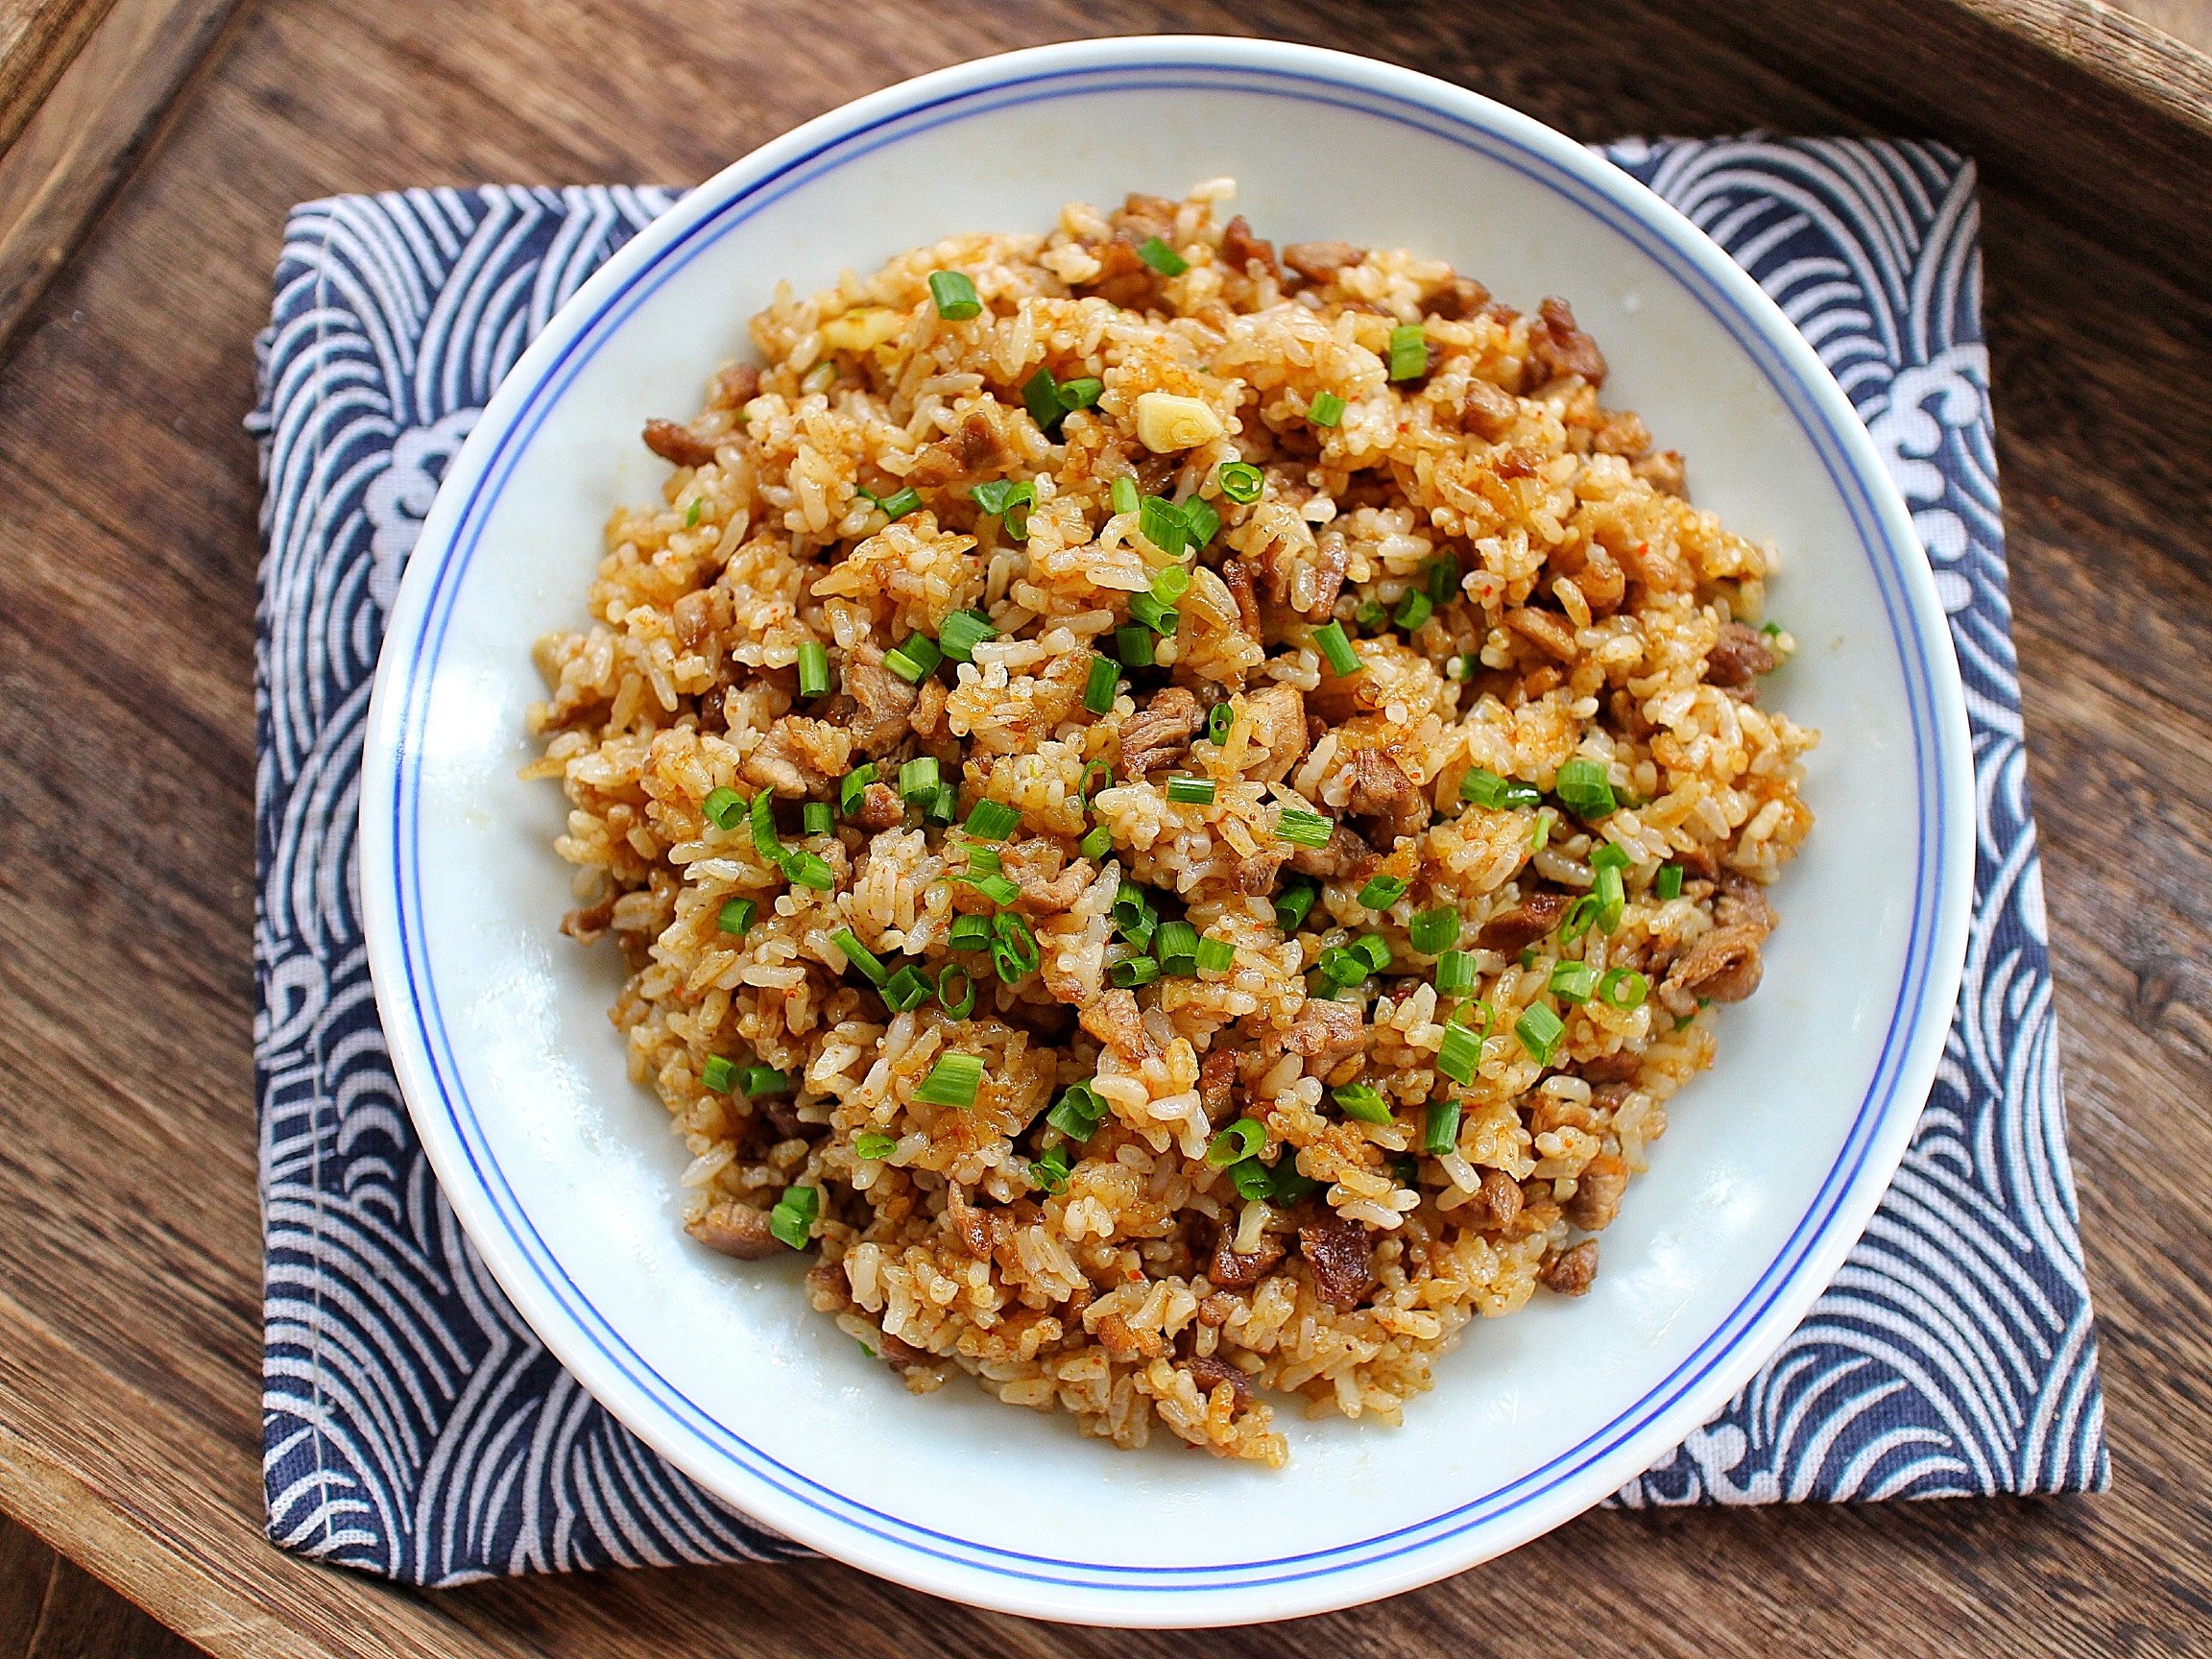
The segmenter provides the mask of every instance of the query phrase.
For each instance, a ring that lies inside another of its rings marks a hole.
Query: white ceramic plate
[[[1885,1190],[1935,1072],[1958,986],[1970,897],[1972,786],[1963,702],[1943,616],[1906,513],[1843,395],[1780,312],[1697,229],[1624,175],[1532,120],[1446,84],[1357,59],[1279,44],[1184,37],[1063,45],[968,64],[862,99],[767,146],[702,186],[587,281],[508,375],[449,473],[408,567],[380,663],[363,774],[362,879],[376,994],[400,1080],[447,1197],[521,1313],[588,1389],[657,1450],[731,1503],[839,1558],[943,1596],[1041,1617],[1137,1625],[1220,1623],[1327,1610],[1419,1585],[1516,1546],[1594,1503],[1673,1447],[1745,1380],[1825,1286]],[[739,1264],[693,1247],[676,1225],[682,1151],[650,1092],[631,1085],[606,1010],[619,980],[610,951],[584,953],[556,932],[568,873],[548,849],[565,810],[554,786],[517,782],[536,637],[576,623],[609,509],[651,497],[664,470],[636,437],[647,416],[686,413],[780,277],[805,290],[954,229],[1047,228],[1064,201],[1166,193],[1224,174],[1260,234],[1407,246],[1449,260],[1515,303],[1566,295],[1614,365],[1606,394],[1689,455],[1698,500],[1786,556],[1771,596],[1803,646],[1769,697],[1825,733],[1808,779],[1819,828],[1776,895],[1783,917],[1759,996],[1721,1017],[1719,1063],[1674,1102],[1671,1129],[1604,1239],[1605,1269],[1584,1300],[1551,1299],[1472,1331],[1398,1429],[1286,1416],[1292,1465],[1277,1474],[1165,1445],[1128,1455],[961,1382],[918,1399],[803,1301],[800,1259]]]

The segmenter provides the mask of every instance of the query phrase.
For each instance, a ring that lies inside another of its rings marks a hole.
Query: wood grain
[[[8,1659],[185,1659],[197,1650],[18,1526],[0,1519],[0,1655]]]
[[[11,144],[100,24],[114,0],[0,0],[0,150]]]
[[[1590,1514],[1503,1560],[1358,1613],[1200,1636],[1078,1631],[958,1609],[835,1566],[612,1573],[412,1594],[287,1557],[261,1540],[251,983],[254,455],[239,430],[285,206],[329,191],[480,180],[686,180],[857,92],[971,55],[1070,36],[1171,28],[1275,35],[1371,53],[1460,80],[1590,139],[1635,132],[1863,131],[1892,126],[1949,76],[1876,0],[1854,0],[1868,38],[1828,50],[1850,8],[1707,11],[1668,0],[1481,4],[996,0],[958,11],[909,0],[697,0],[681,10],[603,0],[261,0],[167,140],[34,314],[0,381],[0,1506],[217,1655],[1612,1655],[2185,1654],[2212,1650],[2206,1466],[2212,1459],[2212,1208],[2201,1173],[2212,1156],[2212,306],[2201,287],[2055,196],[2023,117],[1950,135],[2002,156],[1985,196],[1988,304],[2016,607],[2089,1265],[2100,1316],[2117,1483],[2101,1499]],[[2106,203],[2163,212],[2161,185],[2120,171],[2111,148],[2044,161]],[[2071,119],[2136,120],[2106,80],[2087,75]],[[1992,52],[2017,34],[1978,12],[1961,37]],[[2153,149],[2177,123],[2149,111]]]

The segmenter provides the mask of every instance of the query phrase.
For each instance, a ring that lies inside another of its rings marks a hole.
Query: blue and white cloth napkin
[[[637,1443],[563,1372],[505,1301],[440,1195],[397,1089],[373,1001],[359,920],[355,824],[361,733],[385,615],[437,483],[502,373],[585,276],[676,198],[658,190],[488,188],[335,198],[296,208],[279,263],[254,415],[266,483],[257,683],[257,1060],[266,1261],[264,1466],[270,1536],[284,1548],[408,1582],[436,1585],[534,1571],[791,1556],[800,1551],[712,1500]],[[1616,1498],[1627,1506],[2098,1490],[2109,1479],[2094,1343],[2063,1126],[2038,857],[2029,807],[1982,331],[1974,170],[1966,158],[1928,143],[1751,139],[1613,145],[1605,154],[1699,223],[1784,305],[1851,395],[1915,514],[1964,668],[1980,791],[1977,903],[1964,986],[1944,1063],[1909,1155],[1869,1230],[1805,1324],[1724,1411]]]

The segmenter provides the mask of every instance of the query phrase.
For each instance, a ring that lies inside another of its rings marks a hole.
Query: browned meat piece
[[[1235,866],[1235,879],[1238,890],[1246,896],[1264,897],[1273,892],[1282,866],[1290,856],[1289,848],[1276,848],[1260,852],[1239,859]]]
[[[1545,455],[1538,449],[1526,445],[1515,445],[1503,450],[1490,460],[1490,468],[1501,480],[1510,480],[1536,476],[1547,464]]]
[[[686,1224],[686,1232],[705,1246],[725,1255],[748,1260],[764,1259],[775,1255],[787,1248],[771,1233],[768,1214],[752,1205],[733,1198],[716,1202],[703,1216]]]
[[[728,410],[740,410],[758,394],[759,370],[751,364],[733,363],[726,366],[717,373],[709,395],[709,407]]]
[[[981,407],[972,408],[952,435],[925,446],[906,477],[906,483],[920,487],[942,487],[960,479],[978,477],[998,469],[1009,455],[991,416]]]
[[[1166,1353],[1166,1342],[1156,1331],[1133,1331],[1122,1314],[1111,1312],[1102,1315],[1093,1324],[1085,1321],[1111,1359],[1123,1364],[1160,1357]]]
[[[618,894],[612,891],[594,904],[569,910],[564,915],[559,930],[587,947],[596,942],[608,932]]]
[[[1719,687],[1738,687],[1751,685],[1759,676],[1771,672],[1779,664],[1779,659],[1757,631],[1739,621],[1724,623],[1718,640],[1706,658],[1706,682]]]
[[[1743,1000],[1756,991],[1764,972],[1760,952],[1764,932],[1754,926],[1717,926],[1700,937],[1674,960],[1659,992],[1661,1003],[1679,1018],[1692,1014],[1700,999],[1733,1003]]]
[[[1562,1295],[1580,1296],[1588,1291],[1596,1274],[1598,1263],[1598,1245],[1596,1239],[1587,1239],[1570,1249],[1547,1257],[1538,1273],[1539,1281],[1547,1287]]]
[[[1326,617],[1341,589],[1350,560],[1349,543],[1341,532],[1331,529],[1323,532],[1316,543],[1317,559],[1313,567],[1316,581],[1314,604],[1305,613],[1311,618]]]
[[[1468,1224],[1479,1230],[1501,1231],[1511,1228],[1522,1213],[1525,1201],[1521,1187],[1501,1169],[1487,1168],[1482,1172],[1479,1199],[1463,1212],[1468,1217]]]
[[[778,1097],[769,1097],[756,1102],[757,1108],[763,1113],[781,1140],[805,1139],[824,1132],[824,1126],[807,1123],[800,1118],[796,1105],[791,1101]]]
[[[1557,613],[1522,606],[1506,612],[1503,619],[1506,626],[1561,661],[1572,661],[1578,653],[1574,628],[1567,618]]]
[[[1199,1305],[1196,1317],[1200,1325],[1215,1329],[1222,1327],[1240,1304],[1233,1296],[1217,1291],[1204,1298]]]
[[[1498,442],[1519,418],[1520,405],[1512,394],[1486,380],[1471,378],[1462,397],[1460,415],[1462,427],[1490,443]]]
[[[1057,913],[1070,909],[1094,878],[1094,870],[1080,859],[1063,868],[1064,856],[1058,843],[1044,838],[1014,843],[1001,849],[1003,873],[1017,882],[1021,891],[1015,904],[1030,915]]]
[[[1607,372],[1605,361],[1594,339],[1577,326],[1568,302],[1555,297],[1542,301],[1537,320],[1530,325],[1528,360],[1524,372],[1524,386],[1537,389],[1565,374],[1577,374],[1593,386],[1601,386]]]
[[[1333,830],[1330,840],[1321,848],[1299,847],[1290,856],[1292,870],[1327,880],[1348,878],[1363,878],[1380,859],[1368,843],[1355,831],[1340,824]]]
[[[1595,613],[1609,613],[1619,606],[1625,594],[1625,574],[1608,551],[1600,545],[1594,545],[1589,549],[1583,567],[1575,574],[1575,582]]]
[[[975,1207],[969,1201],[966,1191],[957,1181],[947,1186],[946,1219],[967,1253],[978,1261],[989,1261],[998,1240],[994,1219],[999,1213]]]
[[[1511,957],[1552,932],[1564,919],[1573,900],[1566,894],[1543,890],[1530,895],[1515,906],[1489,919],[1477,938],[1478,948]]]
[[[1156,693],[1148,706],[1131,716],[1121,729],[1120,775],[1131,782],[1142,779],[1148,772],[1188,752],[1190,739],[1204,723],[1205,715],[1192,692],[1172,685]]]
[[[949,693],[942,682],[928,678],[921,684],[915,709],[908,717],[909,728],[918,737],[928,738],[936,733],[949,698]]]
[[[1297,1019],[1284,1035],[1286,1049],[1309,1058],[1309,1071],[1327,1073],[1337,1062],[1363,1049],[1365,1041],[1364,1009],[1357,1002],[1308,999],[1302,1005]]]
[[[1684,460],[1679,451],[1671,449],[1644,456],[1632,463],[1631,471],[1635,476],[1645,479],[1660,492],[1680,497],[1686,495],[1686,469]]]
[[[1598,452],[1633,458],[1641,456],[1651,446],[1651,435],[1642,418],[1633,411],[1613,411],[1607,413],[1592,435],[1592,448]]]
[[[1528,1110],[1527,1125],[1531,1133],[1537,1135],[1555,1133],[1566,1126],[1587,1131],[1595,1128],[1597,1119],[1590,1105],[1540,1093]]]
[[[1595,1086],[1633,1082],[1641,1072],[1642,1062],[1639,1056],[1623,1051],[1581,1062],[1576,1069],[1584,1080]]]
[[[861,827],[871,831],[878,831],[899,827],[904,820],[904,806],[895,790],[882,782],[871,782],[864,790],[854,819]]]
[[[1362,749],[1356,752],[1354,783],[1346,807],[1353,816],[1383,815],[1392,817],[1419,800],[1419,791],[1395,758],[1382,749]]]
[[[897,1369],[902,1370],[911,1365],[926,1361],[930,1358],[926,1352],[886,1332],[878,1331],[878,1350],[880,1358]]]
[[[1114,989],[1081,1008],[1078,1018],[1082,1028],[1109,1048],[1126,1064],[1134,1066],[1158,1055],[1158,1049],[1144,1027],[1134,995],[1126,989]]]
[[[1238,1064],[1235,1052],[1225,1047],[1210,1051],[1201,1067],[1199,1084],[1201,1103],[1210,1121],[1217,1126],[1230,1120],[1235,1115],[1235,1093],[1238,1079]]]
[[[1258,260],[1265,276],[1281,278],[1271,241],[1253,237],[1245,218],[1239,215],[1233,218],[1225,229],[1219,251],[1224,264],[1239,274],[1250,275],[1251,262]]]
[[[1243,711],[1253,724],[1252,741],[1264,751],[1266,758],[1257,774],[1265,781],[1279,781],[1309,749],[1303,696],[1296,687],[1277,683],[1263,686],[1246,696]]]
[[[1210,1396],[1216,1387],[1226,1384],[1233,1390],[1236,1408],[1240,1409],[1251,1402],[1253,1391],[1249,1379],[1227,1360],[1217,1356],[1193,1357],[1187,1365],[1202,1395]]]
[[[1490,300],[1489,291],[1479,281],[1455,275],[1429,296],[1425,303],[1431,314],[1450,321],[1462,321],[1477,315]]]
[[[746,757],[740,771],[744,780],[784,798],[801,798],[825,792],[848,769],[854,734],[823,721],[794,714],[779,718],[763,740]]]
[[[1684,868],[1686,880],[1717,881],[1719,875],[1719,866],[1715,855],[1709,848],[1699,848],[1687,853],[1678,852],[1671,854],[1671,860]]]
[[[1600,1153],[1582,1171],[1575,1193],[1563,1210],[1571,1225],[1592,1232],[1603,1230],[1616,1217],[1630,1176],[1627,1165],[1620,1157],[1609,1153]]]
[[[672,615],[679,644],[686,652],[695,650],[711,629],[711,602],[706,591],[693,591],[679,598],[674,606]]]
[[[881,666],[883,653],[871,642],[862,640],[849,653],[843,675],[843,687],[854,705],[849,719],[854,744],[866,754],[879,758],[911,735],[909,721],[919,699],[918,689]]]
[[[685,426],[670,421],[655,419],[645,422],[642,435],[646,446],[659,456],[676,466],[695,469],[711,463],[716,456],[713,444],[693,437]]]
[[[1100,271],[1094,277],[1072,286],[1078,297],[1100,297],[1122,308],[1141,310],[1147,307],[1156,295],[1157,273],[1145,263],[1137,251],[1145,239],[1124,230],[1092,251],[1100,262]]]
[[[1222,565],[1220,574],[1237,604],[1242,629],[1256,641],[1263,641],[1262,615],[1251,566],[1240,559],[1231,559]]]
[[[1131,192],[1126,195],[1123,206],[1110,217],[1109,223],[1115,229],[1127,231],[1141,242],[1154,236],[1172,241],[1178,206],[1174,200],[1139,192]]]
[[[1234,1228],[1225,1224],[1219,1231],[1214,1250],[1205,1269],[1206,1277],[1216,1290],[1245,1289],[1255,1285],[1285,1258],[1286,1248],[1276,1236],[1262,1234],[1257,1251],[1240,1255],[1232,1249]]]
[[[1772,930],[1777,919],[1764,888],[1756,879],[1741,872],[1730,870],[1721,873],[1719,878],[1722,896],[1716,906],[1716,920],[1721,926],[1743,926],[1756,931],[1763,940]]]
[[[1333,280],[1337,271],[1346,266],[1359,263],[1364,258],[1364,251],[1347,242],[1338,240],[1286,245],[1282,252],[1282,261],[1311,282],[1324,283]]]
[[[1318,1296],[1340,1313],[1357,1308],[1373,1285],[1372,1244],[1365,1225],[1331,1213],[1325,1218],[1298,1229],[1299,1247],[1310,1268]]]

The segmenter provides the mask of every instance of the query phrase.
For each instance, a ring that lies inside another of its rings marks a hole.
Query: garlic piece
[[[1135,408],[1138,434],[1142,442],[1154,452],[1163,454],[1195,447],[1221,437],[1226,429],[1222,421],[1203,399],[1161,392],[1146,392],[1138,397]]]
[[[854,352],[866,350],[888,341],[898,334],[904,323],[903,313],[886,307],[865,307],[850,311],[822,325],[819,331],[824,346],[832,350]]]

